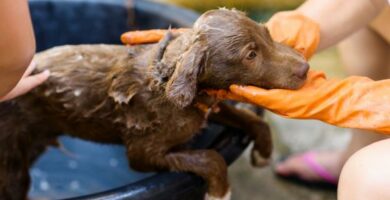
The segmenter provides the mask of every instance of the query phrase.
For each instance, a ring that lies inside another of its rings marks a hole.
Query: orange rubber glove
[[[301,14],[297,11],[285,11],[283,12],[279,12],[273,15],[266,25],[269,30],[272,37],[275,41],[285,44],[293,48],[303,54],[306,59],[309,59],[315,52],[318,46],[320,39],[320,30],[319,26],[316,22],[305,16]]]
[[[278,114],[289,118],[304,119],[315,119],[341,127],[371,130],[382,132],[390,134],[390,80],[374,81],[368,78],[364,77],[353,76],[342,80],[327,80],[324,74],[320,72],[309,71],[308,80],[302,88],[298,90],[289,90],[277,89],[267,90],[251,86],[244,86],[232,85],[229,92],[223,90],[215,91],[207,91],[208,94],[216,96],[221,99],[229,99],[247,102],[264,107]]]
[[[164,36],[167,32],[169,30],[161,29],[150,29],[152,30],[135,31],[131,31],[124,33],[121,35],[121,39],[122,43],[130,45],[135,45],[153,43],[159,42]],[[182,28],[178,28],[180,29],[170,29],[171,32],[175,34],[180,34],[190,29]]]

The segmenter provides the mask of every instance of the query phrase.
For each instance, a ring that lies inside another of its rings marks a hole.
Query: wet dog
[[[204,88],[226,89],[232,84],[253,85],[266,88],[298,89],[305,82],[308,65],[302,57],[290,48],[273,41],[266,27],[251,20],[239,11],[222,9],[207,12],[198,19],[192,29],[179,35],[167,33],[163,40],[157,44],[128,47],[116,45],[88,45],[62,46],[47,50],[36,55],[37,72],[47,69],[51,70],[51,77],[42,85],[25,95],[13,100],[0,104],[0,195],[2,199],[11,200],[25,199],[30,181],[28,170],[32,164],[44,151],[47,146],[53,144],[59,136],[65,133],[71,136],[103,143],[124,144],[127,149],[127,155],[133,169],[143,171],[166,170],[192,172],[204,178],[208,184],[207,199],[228,199],[230,194],[227,176],[227,167],[222,157],[214,150],[192,150],[179,148],[188,141],[202,128],[207,119],[205,114],[197,105],[213,106],[218,100],[201,93]],[[260,118],[249,113],[238,110],[225,104],[219,104],[221,111],[213,116],[218,120],[227,122],[233,126],[244,128],[254,141],[252,153],[253,164],[261,165],[261,159],[270,157],[272,148],[269,128]]]

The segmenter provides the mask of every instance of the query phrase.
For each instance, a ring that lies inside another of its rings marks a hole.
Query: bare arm
[[[29,12],[27,0],[0,0],[0,98],[12,90],[20,79],[26,70],[35,52],[35,40]]]
[[[380,12],[387,4],[387,0],[308,0],[297,9],[303,14],[317,22],[320,25],[321,37],[318,49],[319,51],[335,44],[354,32],[370,23]]]

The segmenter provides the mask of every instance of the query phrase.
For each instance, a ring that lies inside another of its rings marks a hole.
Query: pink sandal
[[[314,152],[308,152],[303,154],[298,158],[301,159],[303,163],[304,162],[309,169],[323,179],[321,180],[323,181],[307,181],[295,176],[284,176],[280,174],[277,174],[278,176],[296,183],[307,186],[312,187],[312,186],[322,188],[330,188],[334,189],[337,188],[338,178],[339,177],[336,177],[332,174],[325,168],[316,161],[315,156],[316,158],[316,153]]]
[[[325,181],[331,184],[337,185],[338,182],[338,178],[333,175],[326,169],[318,163],[315,159],[316,154],[313,152],[308,152],[304,154],[303,154],[301,158],[304,163],[315,173]]]

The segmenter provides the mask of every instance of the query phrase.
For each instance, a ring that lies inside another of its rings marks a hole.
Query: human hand
[[[316,22],[296,11],[286,11],[282,12],[279,12],[273,15],[269,21],[265,24],[270,32],[272,38],[276,41],[282,43],[291,47],[303,54],[306,59],[308,59],[313,55],[317,48],[320,40],[320,30],[319,26]]]
[[[248,86],[230,85],[230,91],[228,91],[226,96],[221,95],[217,98],[225,98],[235,100],[239,100],[254,104],[265,108],[283,116],[294,118],[307,118],[310,113],[302,112],[304,110],[308,110],[307,106],[315,105],[317,101],[325,100],[326,96],[320,95],[319,92],[327,92],[322,89],[327,89],[330,85],[323,72],[309,71],[306,82],[303,87],[297,90],[273,89],[268,90],[252,86]]]
[[[320,72],[310,71],[306,83],[301,89],[295,90],[274,89],[268,90],[252,86],[244,86],[232,85],[229,91],[207,91],[208,94],[216,96],[221,99],[229,99],[252,103],[270,110],[275,113],[289,118],[302,119],[315,119],[341,127],[363,129],[377,131],[386,133],[390,133],[390,107],[387,102],[390,98],[390,80],[374,81],[366,77],[352,76],[341,80],[331,79],[326,79],[325,75]]]
[[[298,90],[294,90],[274,89],[268,90],[253,86],[247,86],[231,85],[229,91],[225,90],[206,90],[206,94],[216,97],[217,99],[224,100],[226,99],[254,104],[261,107],[264,107],[280,115],[289,116],[285,113],[290,113],[290,110],[297,110],[291,106],[296,106],[301,107],[304,105],[306,105],[308,100],[314,98],[307,98],[314,95],[313,93],[326,79],[324,73],[320,72],[313,71],[309,71],[307,79],[304,86]],[[295,115],[291,117],[296,117]]]
[[[13,89],[3,97],[0,97],[0,102],[6,101],[22,95],[46,81],[50,75],[50,71],[46,70],[38,74],[30,75],[33,70],[35,69],[36,65],[33,61],[27,69],[23,75],[21,79]]]

